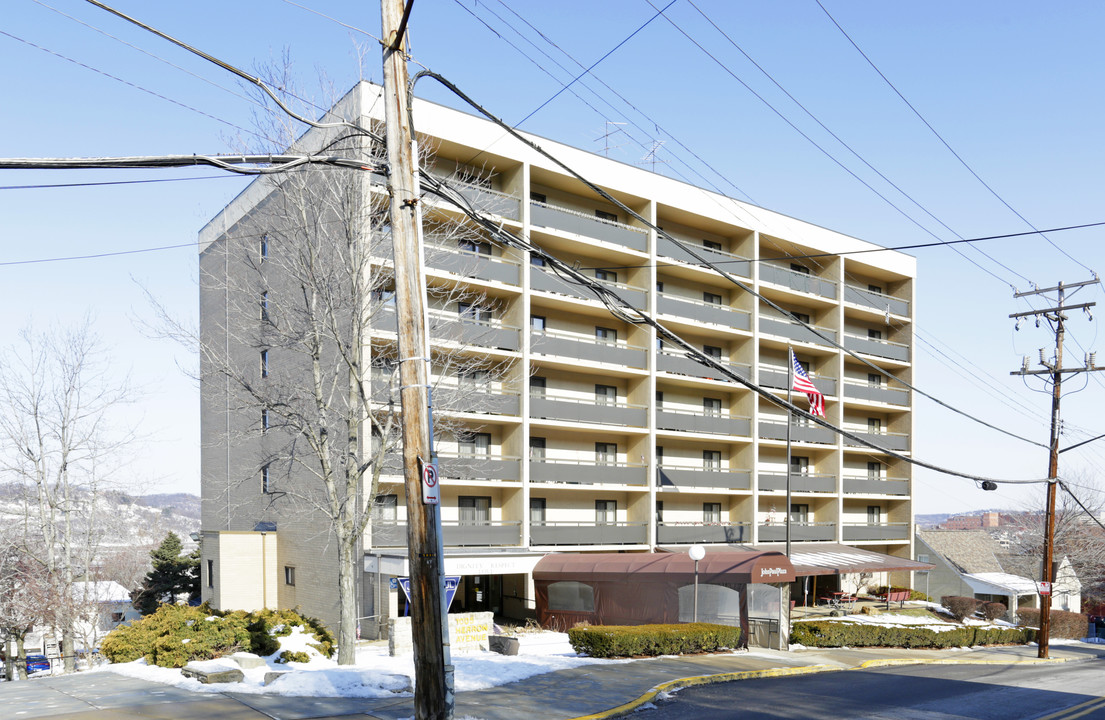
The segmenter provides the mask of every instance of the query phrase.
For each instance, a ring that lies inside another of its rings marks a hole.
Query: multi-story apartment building
[[[432,318],[453,317],[461,326],[432,321],[434,342],[459,343],[465,356],[481,359],[458,377],[434,377],[443,389],[468,387],[464,406],[441,409],[459,431],[439,440],[446,573],[462,577],[453,609],[488,609],[514,619],[533,614],[532,568],[546,553],[679,550],[700,543],[711,553],[735,545],[781,550],[786,530],[786,412],[659,339],[651,327],[623,322],[584,288],[547,271],[539,257],[483,239],[444,240],[427,230],[426,273],[432,287],[462,287],[477,300],[430,300]],[[414,113],[423,146],[433,146],[432,172],[446,178],[496,223],[573,265],[740,375],[780,397],[786,397],[790,348],[826,397],[827,420],[896,453],[909,455],[912,431],[912,392],[858,359],[864,359],[908,382],[912,380],[915,259],[862,241],[654,173],[548,140],[533,138],[540,146],[671,236],[670,240],[598,197],[561,168],[484,119],[419,100]],[[205,373],[203,385],[203,596],[221,607],[296,605],[331,622],[335,619],[335,554],[302,507],[293,516],[271,492],[255,461],[257,437],[232,433],[237,411],[219,373]],[[846,545],[902,559],[912,558],[912,483],[909,463],[799,420],[792,429],[791,534],[804,551]],[[259,179],[200,232],[201,320],[206,339],[254,364],[253,349],[240,347],[231,312],[235,260],[225,247],[242,228],[263,229],[270,186]],[[375,633],[376,620],[403,613],[404,600],[391,581],[406,574],[403,478],[384,476],[376,519],[363,541],[360,613],[364,634]],[[380,122],[379,87],[361,83],[339,104],[342,112],[367,126]],[[383,293],[384,311],[373,315],[370,344],[377,358],[390,358],[396,330]],[[388,360],[373,363],[375,401],[396,397]],[[427,195],[427,209],[464,224],[462,213]],[[684,244],[737,278],[746,291],[687,253]],[[380,176],[362,187],[365,194],[387,194]]]

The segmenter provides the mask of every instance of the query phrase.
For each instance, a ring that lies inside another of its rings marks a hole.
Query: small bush
[[[687,623],[683,624],[662,624],[631,626],[598,626],[574,627],[568,631],[569,641],[576,652],[599,658],[675,655],[718,651],[737,647],[740,639],[740,628],[706,623]]]
[[[281,663],[298,662],[305,663],[310,661],[310,657],[306,652],[298,651],[283,651],[276,660],[276,662]]]
[[[870,624],[833,621],[794,622],[789,642],[810,647],[891,647],[914,648],[945,648],[1001,644],[1023,644],[1035,639],[1036,631],[1030,628],[991,628],[976,626],[955,627],[940,631],[922,626],[893,627]]]
[[[919,601],[932,602],[932,598],[926,594],[920,591],[916,590],[910,590],[910,601]]]
[[[1005,615],[1007,611],[1007,606],[999,602],[984,602],[979,610],[984,618],[990,621],[995,620]]]
[[[1049,638],[1081,639],[1087,636],[1089,618],[1083,614],[1059,610],[1051,610],[1050,615]],[[1030,608],[1022,608],[1017,611],[1018,622],[1022,625],[1034,628],[1039,628],[1041,610]]]
[[[980,601],[972,597],[946,596],[941,598],[941,605],[949,611],[957,621],[961,622],[966,618],[974,614],[979,607]]]

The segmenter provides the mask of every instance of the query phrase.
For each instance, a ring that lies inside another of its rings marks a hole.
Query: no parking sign
[[[439,489],[439,482],[438,469],[436,463],[422,463],[422,501],[424,505],[438,505],[440,496]]]

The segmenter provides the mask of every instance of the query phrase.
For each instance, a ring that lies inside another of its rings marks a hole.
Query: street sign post
[[[424,505],[438,505],[440,497],[438,469],[436,464],[423,462],[422,469],[422,501]]]
[[[1038,591],[1041,596],[1047,596],[1051,594],[1051,583],[1042,581],[1037,583],[1038,587]]]

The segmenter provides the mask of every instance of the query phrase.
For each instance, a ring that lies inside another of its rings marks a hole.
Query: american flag
[[[810,403],[810,413],[816,416],[825,417],[824,404],[824,398],[814,385],[791,350],[790,357],[793,368],[793,388],[794,390],[806,393]]]

